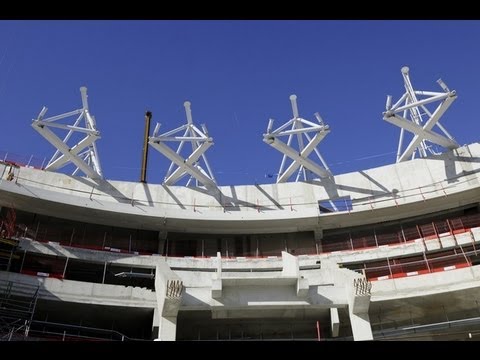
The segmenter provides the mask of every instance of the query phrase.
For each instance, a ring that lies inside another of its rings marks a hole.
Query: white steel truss
[[[103,178],[103,174],[98,153],[96,146],[96,140],[100,139],[100,133],[96,128],[96,122],[94,116],[90,115],[87,97],[87,87],[80,87],[83,108],[45,119],[44,117],[48,109],[44,106],[37,118],[33,120],[32,127],[38,132],[57,149],[55,153],[46,166],[45,170],[55,171],[72,162],[76,167],[72,175],[76,175],[79,170],[84,173],[87,177],[94,179],[99,179]],[[67,143],[74,133],[86,134],[79,142],[73,145]],[[62,141],[50,128],[68,130],[67,134]],[[76,119],[72,125],[57,123],[58,120],[72,117],[77,115]]]
[[[149,144],[158,151],[169,159],[171,163],[164,179],[164,184],[169,185],[173,185],[185,176],[190,175],[186,185],[189,186],[194,178],[198,187],[199,183],[208,188],[216,187],[216,182],[205,154],[206,150],[213,145],[213,139],[208,136],[208,132],[204,124],[201,125],[202,131],[193,124],[191,109],[191,103],[187,100],[184,104],[187,120],[187,124],[181,126],[175,129],[159,135],[158,134],[161,125],[158,122],[154,130],[153,136],[149,137]],[[186,142],[191,142],[192,152],[188,157],[184,158],[180,154]],[[176,152],[165,144],[167,142],[179,142]],[[207,171],[205,171],[201,165],[202,159]]]
[[[401,70],[406,91],[398,101],[392,107],[392,97],[388,95],[386,105],[386,112],[383,113],[383,119],[401,128],[397,152],[397,156],[396,163],[415,158],[416,154],[420,157],[426,157],[428,152],[432,154],[437,154],[429,143],[437,144],[445,148],[452,149],[458,148],[459,144],[455,140],[439,122],[440,118],[450,106],[457,97],[455,90],[451,91],[440,78],[437,82],[443,90],[443,92],[420,91],[414,90],[409,77],[409,68],[405,66]],[[412,132],[414,136],[408,145],[404,148],[403,143],[405,130]],[[435,102],[440,102],[433,112],[427,108],[427,105]],[[437,132],[431,131],[436,125],[443,135]]]
[[[308,181],[307,169],[322,178],[331,176],[331,173],[323,158],[317,148],[317,146],[330,131],[328,125],[325,125],[318,112],[314,114],[319,124],[300,118],[296,101],[297,95],[291,95],[290,98],[293,114],[293,118],[275,130],[272,131],[274,119],[270,119],[268,125],[266,134],[263,135],[263,141],[284,154],[277,177],[277,183],[287,182],[290,177],[298,170],[295,182],[298,181],[301,175],[303,175],[303,180]],[[322,165],[322,167],[307,157],[314,151]],[[293,148],[292,141],[295,136],[297,141],[298,149]],[[285,168],[287,157],[292,160],[289,166]],[[284,136],[289,136],[286,143],[279,139]],[[303,137],[307,138],[305,142]]]

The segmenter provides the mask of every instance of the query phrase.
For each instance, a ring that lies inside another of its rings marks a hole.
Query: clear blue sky
[[[31,121],[46,104],[49,117],[81,107],[79,86],[87,85],[91,112],[95,117],[103,138],[97,143],[105,176],[110,179],[138,181],[140,164],[145,110],[153,111],[153,123],[161,122],[163,132],[185,123],[183,101],[192,101],[194,123],[206,123],[215,144],[206,153],[219,185],[230,185],[274,182],[264,175],[277,172],[282,155],[262,141],[269,117],[274,117],[277,126],[291,118],[289,94],[297,93],[300,116],[313,120],[313,113],[318,110],[332,131],[320,145],[320,151],[334,173],[342,173],[394,162],[399,129],[382,120],[386,95],[391,94],[396,99],[404,92],[400,68],[404,65],[410,66],[413,86],[422,90],[440,90],[435,81],[441,76],[451,89],[456,89],[459,97],[441,121],[461,145],[480,140],[480,124],[476,107],[480,100],[480,21],[321,21],[0,21],[0,151],[50,158],[55,149],[31,128]],[[169,163],[151,148],[148,177],[149,183],[161,183]],[[380,154],[389,154],[364,160],[355,160]]]

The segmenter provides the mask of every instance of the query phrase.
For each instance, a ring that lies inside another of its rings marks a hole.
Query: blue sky
[[[0,151],[47,159],[53,155],[54,148],[31,128],[31,122],[45,104],[48,117],[81,107],[79,86],[87,85],[91,112],[95,117],[103,138],[97,143],[105,176],[110,179],[138,181],[140,164],[145,110],[153,111],[153,123],[162,122],[162,132],[185,124],[183,101],[191,100],[194,123],[206,123],[215,144],[206,153],[219,185],[230,185],[274,182],[264,174],[277,173],[282,155],[261,140],[271,116],[277,126],[291,118],[289,95],[296,93],[301,117],[311,119],[317,110],[332,130],[318,148],[335,174],[363,169],[394,162],[399,130],[382,120],[386,95],[391,94],[396,100],[404,92],[400,68],[409,65],[414,88],[439,91],[436,80],[441,77],[459,96],[441,122],[460,144],[478,141],[480,126],[476,107],[480,99],[480,21],[157,21],[0,21]],[[149,183],[160,183],[170,163],[151,147],[148,176]]]

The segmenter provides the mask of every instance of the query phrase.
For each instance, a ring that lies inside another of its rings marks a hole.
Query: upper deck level
[[[109,225],[119,225],[142,229],[205,233],[273,233],[328,229],[387,221],[449,209],[479,201],[480,143],[474,143],[438,155],[320,179],[315,181],[256,185],[222,186],[213,189],[93,179],[0,163],[0,206],[9,206],[14,204],[15,208],[73,220]]]

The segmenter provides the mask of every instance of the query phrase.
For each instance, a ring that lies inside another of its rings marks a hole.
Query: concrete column
[[[282,252],[282,263],[283,265],[282,276],[287,277],[297,277],[296,286],[296,292],[297,296],[301,297],[305,297],[308,295],[309,287],[308,279],[307,279],[300,275],[299,265],[299,261],[297,256],[293,256],[287,252]]]
[[[322,242],[321,241],[323,237],[323,230],[321,229],[315,229],[314,232],[314,240],[317,252],[319,254],[323,252],[322,246]]]
[[[368,312],[370,303],[371,291],[371,283],[366,278],[363,277],[354,279],[348,308],[353,336],[355,341],[373,340],[373,334],[371,328]]]
[[[217,256],[215,260],[216,262],[216,271],[213,276],[212,279],[211,295],[213,299],[218,299],[222,297],[222,270],[221,253],[217,251]]]
[[[3,229],[3,220],[0,220],[0,237],[2,237],[2,233],[1,233]],[[0,206],[0,214],[3,208]],[[0,177],[0,184],[2,180]]]
[[[159,334],[160,320],[159,312],[158,308],[154,308],[153,318],[152,325],[152,339],[157,339],[159,338]]]
[[[158,245],[159,243],[158,250],[158,254],[163,255],[163,251],[165,247],[166,237],[167,239],[168,232],[164,230],[160,230],[158,234]]]
[[[339,318],[338,309],[336,308],[330,308],[331,328],[332,337],[338,337],[339,333]]]
[[[298,277],[299,275],[299,264],[298,257],[292,255],[287,252],[282,251],[282,266],[283,264],[282,276],[294,277]]]
[[[160,318],[159,335],[157,339],[157,341],[175,341],[176,339],[176,332],[177,316],[173,316],[169,317],[164,316]]]
[[[154,309],[152,332],[152,338],[156,341],[176,341],[176,320],[177,320],[176,316],[159,316],[159,312],[158,308]]]
[[[154,328],[158,325],[158,335],[157,340],[166,341],[175,341],[176,337],[176,331],[177,317],[183,293],[183,283],[179,277],[173,272],[165,261],[161,260],[157,265],[156,269],[155,286],[157,301],[157,318],[154,317]]]
[[[373,340],[373,334],[371,328],[369,317],[368,313],[354,314],[349,306],[349,312],[351,325],[354,341],[358,341]]]

